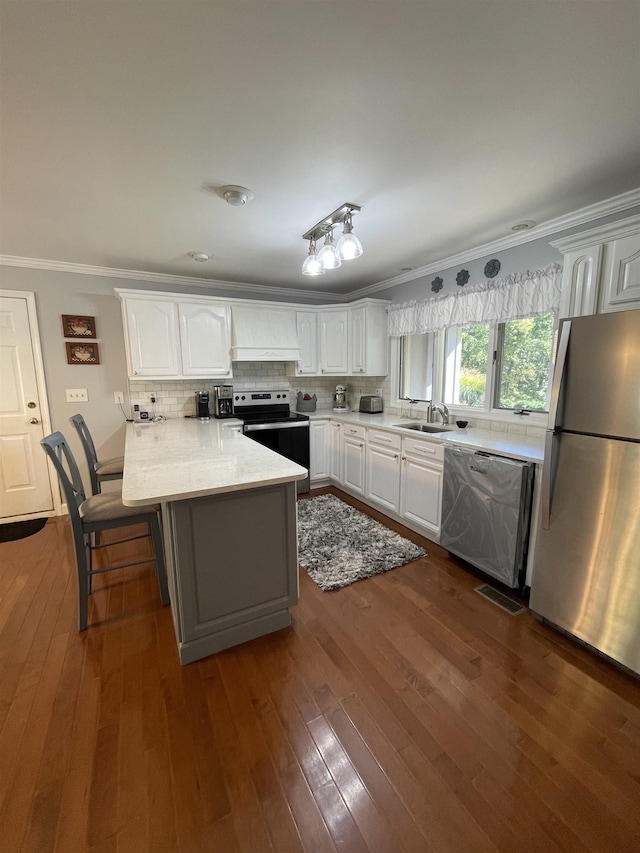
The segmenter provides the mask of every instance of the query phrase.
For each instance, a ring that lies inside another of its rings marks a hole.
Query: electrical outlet
[[[145,402],[151,404],[158,401],[158,397],[157,392],[153,391],[148,391],[150,392],[145,392],[144,397]]]
[[[66,402],[88,402],[88,392],[86,388],[84,389],[66,389]]]
[[[124,404],[124,396],[123,392],[119,391],[115,391],[117,392],[114,392],[114,403],[117,404]]]

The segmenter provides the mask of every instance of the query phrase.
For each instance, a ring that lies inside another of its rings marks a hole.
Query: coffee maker
[[[213,387],[213,414],[215,418],[226,418],[234,416],[233,389],[233,385],[217,385]]]
[[[196,403],[196,416],[202,420],[208,420],[210,417],[210,395],[208,391],[195,391]]]

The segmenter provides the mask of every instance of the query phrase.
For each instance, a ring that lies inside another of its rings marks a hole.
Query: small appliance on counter
[[[311,395],[298,390],[296,397],[296,411],[301,412],[316,412],[317,397],[315,393]]]
[[[210,395],[208,391],[195,391],[196,403],[196,416],[202,420],[209,420],[210,416]]]
[[[381,396],[373,395],[363,395],[360,399],[359,412],[364,413],[383,413],[383,399]]]
[[[346,387],[341,385],[337,385],[336,390],[333,396],[333,411],[337,413],[344,413],[349,411],[349,408],[347,404],[346,391]]]
[[[217,385],[213,387],[213,414],[215,418],[225,418],[234,417],[233,385]]]

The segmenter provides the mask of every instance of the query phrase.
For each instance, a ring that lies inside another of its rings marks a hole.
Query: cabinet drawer
[[[444,445],[426,440],[418,440],[404,437],[402,445],[402,450],[403,454],[416,456],[437,461],[444,461]]]
[[[377,444],[391,449],[400,450],[402,437],[399,434],[387,432],[375,429],[369,428],[367,437],[370,444]]]
[[[364,440],[366,436],[366,428],[362,426],[357,426],[349,424],[344,424],[344,436],[347,437],[356,438]]]

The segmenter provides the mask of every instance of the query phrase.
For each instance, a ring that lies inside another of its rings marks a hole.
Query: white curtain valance
[[[544,269],[514,274],[500,279],[488,280],[458,293],[425,300],[390,305],[389,310],[389,334],[397,336],[431,332],[453,327],[465,326],[474,323],[498,323],[526,317],[539,316],[559,309],[560,302],[562,266],[555,263]]]

